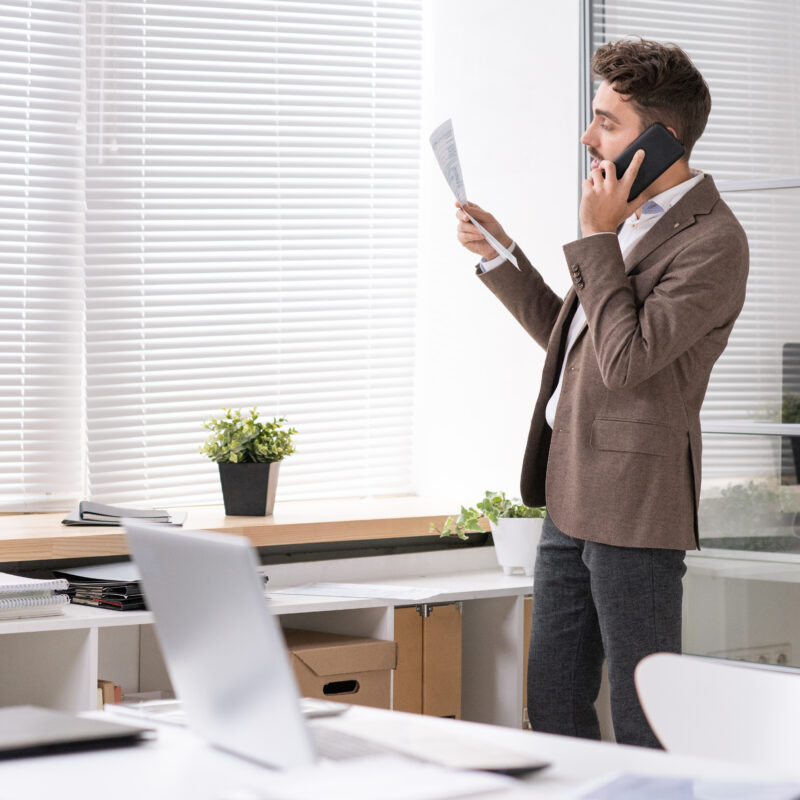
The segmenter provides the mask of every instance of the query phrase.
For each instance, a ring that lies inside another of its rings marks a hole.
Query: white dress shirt
[[[648,231],[652,229],[665,212],[678,203],[683,196],[703,179],[704,173],[693,171],[693,177],[670,188],[650,199],[641,207],[641,216],[637,217],[635,213],[625,220],[618,234],[618,238],[623,258],[627,256],[636,244]],[[545,416],[548,424],[553,428],[557,406],[561,391],[567,357],[586,320],[585,312],[579,303],[568,330],[566,347],[558,383],[547,405]],[[498,255],[495,259],[482,261],[481,266],[484,272],[488,271],[500,265],[505,259]],[[616,235],[612,233],[594,234],[600,236]],[[512,243],[509,249],[512,253],[516,243]]]

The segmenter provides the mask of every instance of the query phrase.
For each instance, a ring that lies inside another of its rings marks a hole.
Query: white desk
[[[96,752],[14,760],[0,763],[0,798],[18,800],[84,800],[95,797],[112,797],[116,800],[258,800],[269,797],[271,771],[209,747],[183,729],[159,724],[157,740],[138,747]],[[551,767],[514,783],[512,790],[490,796],[507,800],[522,798],[575,798],[578,787],[615,772],[631,772],[652,775],[729,780],[800,780],[800,770],[780,776],[735,764],[675,756],[658,751],[513,730],[494,726],[403,714],[425,726],[439,726],[444,736],[455,725],[495,744],[525,749],[553,763]],[[341,717],[323,723],[346,729],[396,713],[355,707]]]

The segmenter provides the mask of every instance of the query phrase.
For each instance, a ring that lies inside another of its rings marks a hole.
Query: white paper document
[[[363,598],[401,600],[420,602],[442,594],[442,590],[395,585],[348,583],[318,582],[271,590],[269,595],[300,595]]]
[[[256,796],[263,799],[298,800],[397,800],[445,800],[449,798],[465,798],[478,794],[500,792],[514,786],[513,779],[488,773],[451,770],[394,756],[376,757],[324,762],[314,766],[271,772]]]
[[[604,779],[599,785],[594,782],[578,795],[580,800],[699,800],[704,797],[710,800],[796,800],[800,795],[800,783],[778,783],[739,781],[727,781],[625,774],[621,774],[609,779]]]
[[[438,126],[430,137],[430,142],[440,168],[454,195],[471,221],[481,233],[485,235],[487,241],[495,250],[519,269],[516,257],[508,250],[463,208],[464,204],[468,202],[457,149],[453,128],[451,119]]]
[[[84,579],[133,582],[140,581],[141,577],[138,569],[133,561],[128,561],[78,567],[70,567],[57,571],[76,579]]]

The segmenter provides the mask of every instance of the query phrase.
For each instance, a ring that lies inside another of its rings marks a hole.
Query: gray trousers
[[[634,668],[643,657],[654,652],[681,652],[681,613],[685,550],[617,547],[573,538],[562,533],[548,516],[544,522],[534,573],[532,625],[528,673],[528,712],[533,730],[599,740],[600,730],[594,704],[599,692],[604,657],[608,663],[613,726],[617,743],[661,747],[641,710],[634,684]]]

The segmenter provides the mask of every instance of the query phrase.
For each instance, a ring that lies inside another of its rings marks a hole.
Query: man
[[[701,440],[699,413],[712,367],[723,350],[744,301],[749,259],[746,235],[709,176],[691,171],[688,161],[693,146],[703,132],[710,109],[710,93],[701,75],[680,47],[640,40],[605,44],[593,56],[592,69],[601,82],[593,102],[593,118],[581,139],[592,159],[589,178],[583,182],[579,213],[582,238],[563,247],[573,286],[563,300],[553,292],[493,216],[472,203],[468,211],[517,256],[520,271],[497,254],[459,209],[458,241],[481,258],[479,277],[547,352],[522,468],[521,493],[527,506],[547,505],[548,511],[537,556],[528,683],[529,712],[534,730],[599,739],[595,707],[604,656],[608,663],[615,737],[621,743],[659,747],[636,698],[633,673],[638,660],[655,651],[681,652],[681,606],[685,551],[697,547],[697,506],[700,488]],[[631,203],[626,200],[645,153],[640,151],[619,181],[612,162],[640,133],[658,120],[683,143],[686,153]]]

